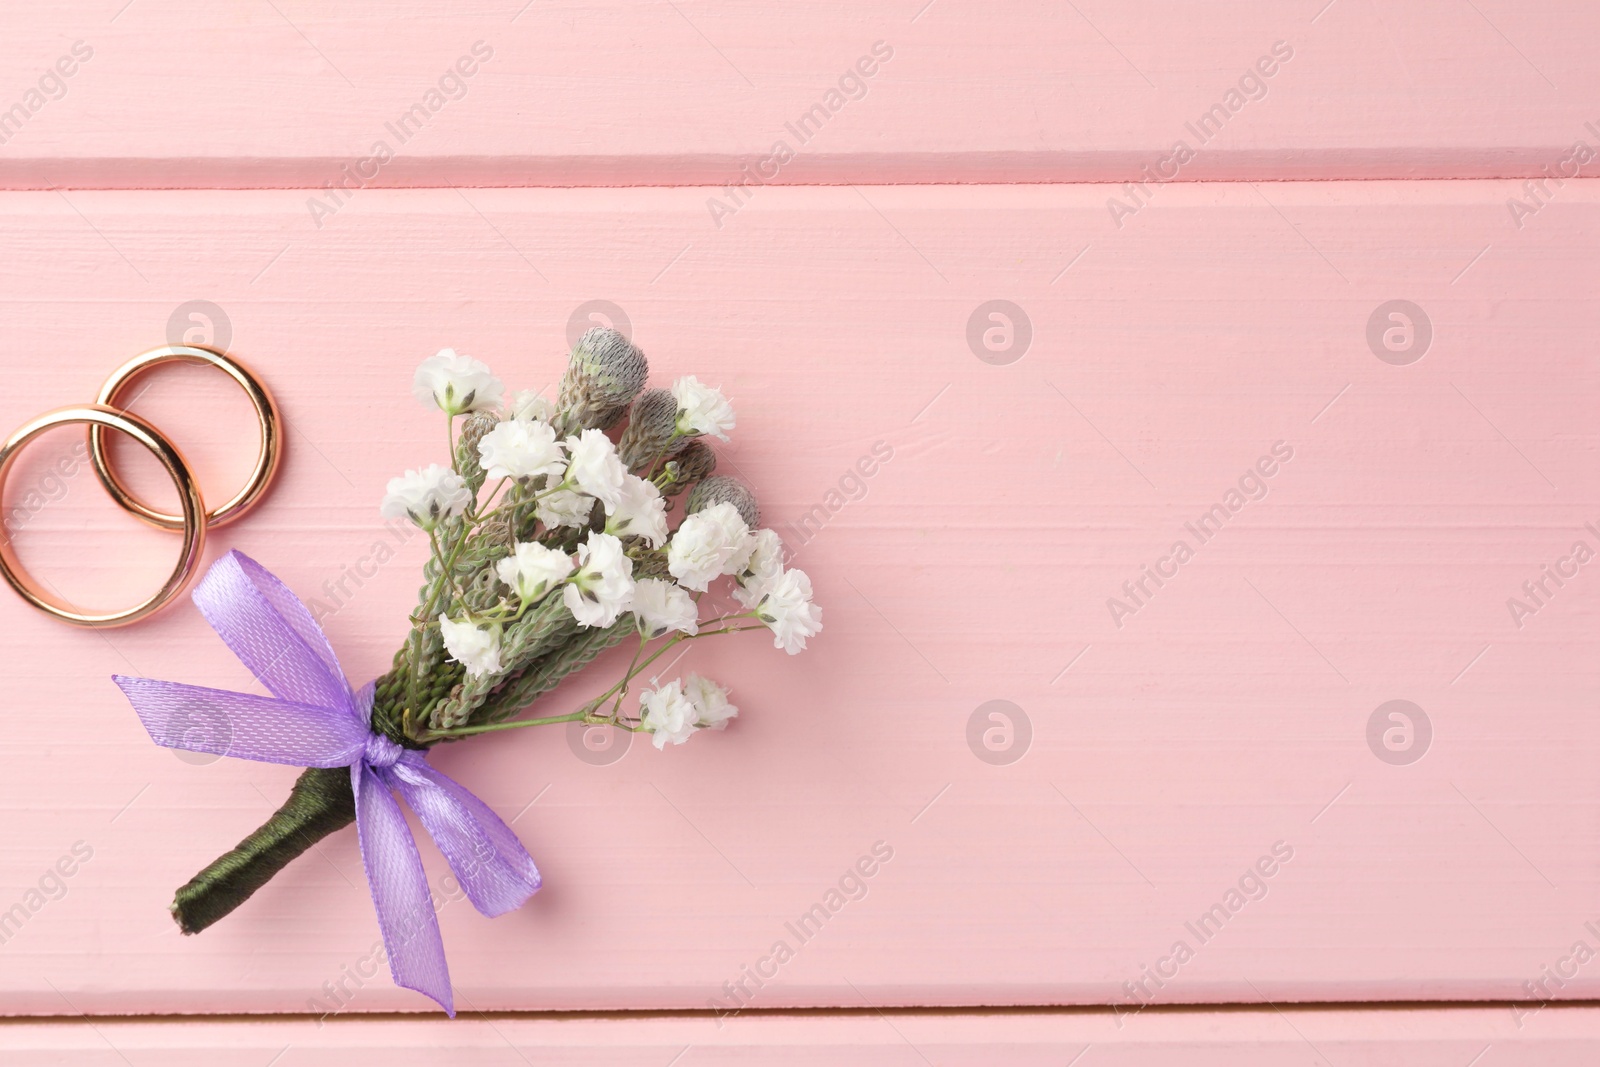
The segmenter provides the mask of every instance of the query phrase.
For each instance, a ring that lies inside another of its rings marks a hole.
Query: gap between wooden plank
[[[1147,1006],[1138,1015],[1188,1016],[1274,1012],[1305,1015],[1335,1013],[1432,1011],[1471,1012],[1537,1007],[1532,1001],[1466,1001],[1382,1000],[1378,1001],[1259,1002],[1191,1003]],[[107,1020],[153,1025],[190,1022],[292,1022],[330,1018],[352,1021],[439,1021],[443,1015],[425,1010],[410,1012],[352,1010],[338,1013],[274,1012],[251,1013],[35,1014],[0,1016],[0,1029],[8,1025],[78,1023]],[[879,1007],[749,1008],[729,1015],[737,1018],[914,1017],[977,1017],[1008,1016],[1115,1017],[1115,1011],[1105,1006],[1074,1005],[976,1006]],[[535,1010],[460,1011],[461,1019],[549,1021],[624,1021],[662,1019],[716,1019],[721,1013],[704,1009],[606,1009],[545,1011]],[[1541,1010],[1600,1009],[1600,998],[1548,1001]]]
[[[1080,152],[982,152],[815,155],[798,159],[770,182],[753,178],[759,155],[536,157],[506,156],[397,159],[369,181],[354,182],[348,189],[537,188],[644,188],[887,185],[1141,185],[1141,169],[1150,161],[1148,150]],[[1449,150],[1325,150],[1219,153],[1196,162],[1174,177],[1144,186],[1212,183],[1429,180],[1519,180],[1544,178],[1555,148]],[[312,157],[270,160],[237,158],[23,158],[0,159],[0,191],[79,190],[158,191],[325,189],[348,169],[348,158]]]

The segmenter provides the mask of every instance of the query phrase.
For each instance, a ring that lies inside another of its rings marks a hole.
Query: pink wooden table
[[[1101,4],[520,5],[189,4],[117,0],[17,15],[0,43],[1,428],[92,395],[112,365],[171,336],[226,344],[269,378],[290,426],[281,478],[261,511],[211,541],[255,556],[314,604],[353,679],[380,673],[401,636],[426,546],[376,513],[388,477],[437,458],[436,423],[408,397],[411,368],[446,344],[486,360],[517,388],[551,384],[576,324],[623,315],[661,380],[689,371],[725,387],[740,413],[725,469],[746,479],[816,584],[828,630],[794,660],[760,640],[694,649],[682,663],[732,684],[743,714],[725,735],[660,754],[641,742],[609,763],[552,729],[439,751],[435,761],[515,823],[547,882],[523,910],[490,922],[456,899],[440,912],[463,1018],[449,1024],[371,967],[377,933],[352,830],[333,836],[203,937],[181,938],[164,911],[173,889],[280,803],[293,771],[154,748],[107,675],[128,672],[237,689],[255,684],[190,608],[112,633],[70,630],[0,597],[0,680],[14,710],[1,742],[0,1041],[7,1063],[370,1062],[666,1062],[1579,1064],[1600,1052],[1600,884],[1595,555],[1600,549],[1596,248],[1600,230],[1600,81],[1592,10],[1553,2]],[[157,580],[173,544],[114,511],[64,432],[31,451],[4,501],[7,528],[31,566],[70,597],[120,603]],[[243,399],[203,372],[159,377],[133,406],[173,432],[216,494],[244,475]],[[624,664],[607,658],[551,706],[599,691]],[[791,925],[820,903],[827,922],[802,940]]]

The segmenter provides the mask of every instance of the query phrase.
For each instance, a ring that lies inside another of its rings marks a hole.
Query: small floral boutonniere
[[[163,745],[307,767],[284,804],[264,825],[178,890],[171,910],[185,933],[196,933],[227,914],[319,839],[355,820],[392,973],[399,984],[425,992],[451,1011],[450,981],[425,876],[395,792],[410,804],[481,912],[494,916],[521,905],[539,885],[539,874],[513,833],[480,800],[426,763],[426,750],[436,743],[541,725],[583,722],[648,734],[657,749],[724,726],[739,713],[724,687],[697,675],[652,683],[629,701],[633,683],[672,648],[688,640],[765,628],[784,652],[797,654],[822,627],[807,574],[784,566],[780,538],[760,525],[757,503],[748,486],[717,474],[708,436],[725,441],[736,420],[727,398],[690,375],[666,389],[647,389],[644,353],[616,331],[596,328],[577,344],[554,401],[529,391],[511,397],[485,364],[446,349],[418,366],[412,392],[447,417],[450,462],[409,470],[389,483],[381,512],[411,520],[429,536],[430,552],[412,625],[388,672],[359,690],[349,684],[312,614],[262,566],[235,552],[218,561],[193,595],[209,622],[274,695],[270,698],[138,678],[117,678],[154,740]],[[634,650],[623,676],[598,697],[562,713],[525,717],[533,702],[612,647],[629,642]],[[701,619],[704,595],[726,576],[737,606]],[[195,729],[193,724],[220,717],[227,729]]]

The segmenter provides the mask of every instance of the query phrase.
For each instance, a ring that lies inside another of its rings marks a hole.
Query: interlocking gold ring
[[[256,412],[260,438],[260,453],[247,482],[237,494],[204,517],[207,525],[220,527],[241,517],[257,504],[275,474],[281,451],[281,420],[271,392],[247,367],[229,355],[196,346],[179,345],[156,348],[138,355],[114,371],[102,385],[96,403],[115,410],[118,395],[132,378],[157,365],[170,362],[212,365],[223,371],[244,389]],[[167,530],[184,528],[185,518],[157,511],[134,497],[110,468],[104,444],[104,426],[91,424],[89,432],[90,458],[97,477],[118,504],[148,524]]]
[[[178,488],[182,510],[179,522],[184,537],[178,565],[158,592],[132,608],[105,614],[85,613],[36,587],[18,562],[9,536],[0,535],[0,574],[24,599],[44,611],[73,624],[91,627],[111,627],[129,624],[152,614],[181,592],[193,575],[203,551],[206,531],[205,509],[197,483],[180,451],[150,424],[137,416],[98,404],[62,408],[38,416],[15,431],[0,448],[0,496],[6,479],[20,451],[37,436],[57,426],[87,423],[95,433],[109,428],[125,433],[152,452]]]

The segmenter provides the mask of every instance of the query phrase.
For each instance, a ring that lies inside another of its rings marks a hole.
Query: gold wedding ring
[[[223,526],[243,516],[257,504],[276,472],[281,452],[281,420],[270,391],[244,364],[225,354],[196,346],[177,345],[153,349],[134,357],[113,372],[102,385],[96,404],[115,409],[119,394],[133,378],[154,367],[171,362],[214,366],[223,371],[243,389],[255,409],[261,449],[246,484],[230,499],[204,516],[208,526]],[[90,457],[96,475],[117,504],[148,524],[167,530],[177,530],[185,526],[184,517],[157,511],[135,497],[112,470],[105,449],[103,425],[91,424],[89,432]]]
[[[178,488],[182,512],[174,528],[182,529],[183,541],[178,563],[162,587],[145,601],[125,610],[99,614],[84,612],[36,586],[20,565],[9,536],[0,536],[0,574],[23,598],[36,607],[67,622],[88,627],[111,627],[129,624],[152,614],[183,590],[193,576],[203,550],[206,530],[206,514],[199,488],[181,452],[148,422],[134,415],[102,404],[60,408],[37,417],[16,430],[0,447],[0,492],[21,450],[34,439],[52,428],[72,424],[88,424],[95,435],[109,428],[129,435],[153,454]]]
[[[129,624],[156,612],[181,592],[194,575],[204,547],[207,527],[227,524],[241,517],[257,504],[276,473],[282,446],[281,419],[271,392],[243,363],[223,353],[196,346],[172,345],[146,351],[123,364],[102,384],[96,404],[57,409],[35,418],[14,432],[0,447],[0,499],[7,478],[22,448],[42,433],[61,425],[88,424],[89,456],[96,475],[117,504],[151,526],[183,533],[179,562],[161,588],[146,600],[126,610],[100,614],[84,612],[37,585],[20,565],[9,535],[0,530],[0,575],[30,604],[66,622],[87,627],[111,627]],[[169,361],[214,366],[226,373],[245,391],[256,412],[261,450],[245,486],[214,511],[207,512],[197,481],[179,449],[146,420],[116,407],[119,395],[134,377]],[[178,488],[181,512],[173,515],[156,510],[134,496],[111,468],[105,445],[105,431],[117,430],[133,438],[154,455]]]

